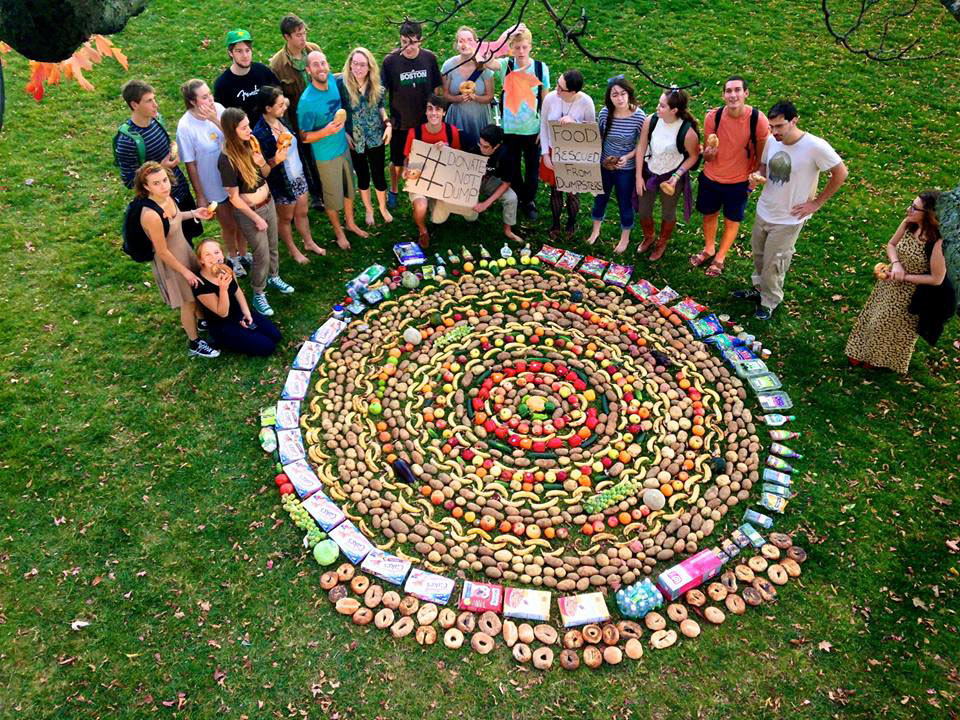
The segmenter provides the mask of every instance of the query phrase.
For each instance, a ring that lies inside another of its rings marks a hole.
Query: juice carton
[[[715,575],[723,565],[721,558],[711,550],[707,549],[699,552],[660,574],[657,581],[657,586],[670,601],[674,600],[688,590],[696,587]]]
[[[601,623],[610,620],[610,615],[602,593],[594,592],[558,598],[558,606],[564,627],[573,627],[593,623]]]

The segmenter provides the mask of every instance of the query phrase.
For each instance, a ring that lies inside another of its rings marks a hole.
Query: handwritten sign
[[[552,159],[555,171],[557,189],[562,192],[583,193],[598,195],[603,193],[600,165],[602,141],[598,125],[594,123],[567,123],[551,122],[552,144]]]
[[[454,149],[448,146],[434,145],[414,139],[409,157],[408,168],[418,173],[414,178],[405,178],[404,191],[444,201],[452,205],[471,207],[479,202],[479,192],[486,169],[487,160],[485,156],[473,154]]]

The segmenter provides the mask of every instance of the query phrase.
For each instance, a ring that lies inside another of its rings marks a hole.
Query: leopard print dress
[[[902,374],[907,374],[917,338],[917,317],[907,311],[917,285],[905,282],[892,282],[879,280],[854,325],[846,346],[846,355],[855,360],[872,365],[890,369]],[[924,243],[913,234],[905,234],[897,244],[898,255],[907,274],[926,274],[931,271],[924,249]]]

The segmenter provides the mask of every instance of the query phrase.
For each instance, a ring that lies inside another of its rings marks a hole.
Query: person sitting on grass
[[[215,359],[220,353],[198,337],[196,308],[191,289],[199,284],[198,274],[200,267],[182,230],[183,221],[196,218],[207,220],[213,216],[206,207],[185,212],[179,209],[171,194],[174,181],[171,170],[154,161],[147,161],[138,170],[134,179],[134,190],[141,203],[140,218],[142,229],[153,245],[154,253],[152,264],[153,275],[164,302],[173,309],[179,309],[182,326],[188,338],[188,355]]]
[[[199,281],[192,291],[201,308],[206,319],[211,337],[220,349],[248,355],[265,357],[271,355],[282,337],[280,332],[267,317],[251,310],[242,291],[239,287],[229,266],[225,264],[223,251],[219,243],[213,240],[206,240],[196,248],[196,257],[200,267]]]
[[[267,300],[265,291],[268,284],[284,294],[294,293],[294,288],[279,277],[278,235],[276,207],[264,176],[270,174],[271,168],[261,153],[258,141],[254,138],[247,115],[238,108],[228,108],[222,113],[221,120],[225,140],[218,166],[237,224],[253,250],[253,262],[250,273],[254,307],[260,314],[269,316],[274,313]],[[285,153],[278,153],[276,158],[285,159]]]
[[[284,117],[289,103],[280,88],[268,85],[261,88],[259,96],[260,116],[252,132],[259,142],[262,154],[272,169],[267,179],[268,184],[276,205],[278,218],[278,233],[296,262],[300,264],[308,263],[308,259],[297,247],[294,241],[291,226],[295,225],[304,242],[304,249],[322,256],[326,254],[325,250],[316,244],[312,237],[308,214],[308,184],[298,147],[299,143],[293,128],[288,125]]]
[[[459,128],[444,122],[447,105],[446,101],[435,93],[427,99],[426,112],[427,123],[409,129],[404,148],[405,165],[404,179],[411,180],[419,176],[420,168],[417,159],[410,157],[414,139],[430,144],[447,145],[455,149],[461,149]],[[428,210],[439,213],[433,221],[437,224],[446,220],[451,211],[449,205],[416,193],[410,193],[410,199],[413,206],[413,219],[419,233],[418,241],[421,247],[427,249],[430,239],[426,224]]]

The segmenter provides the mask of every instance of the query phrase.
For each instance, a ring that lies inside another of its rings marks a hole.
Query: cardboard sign
[[[599,128],[596,123],[569,123],[551,122],[552,146],[552,159],[555,172],[557,189],[562,192],[598,194],[603,194],[600,163],[602,144]]]
[[[446,146],[428,144],[414,138],[408,160],[408,168],[418,173],[417,177],[405,179],[404,191],[444,201],[448,204],[473,208],[479,201],[479,192],[486,169],[487,160],[485,156],[465,152]]]

